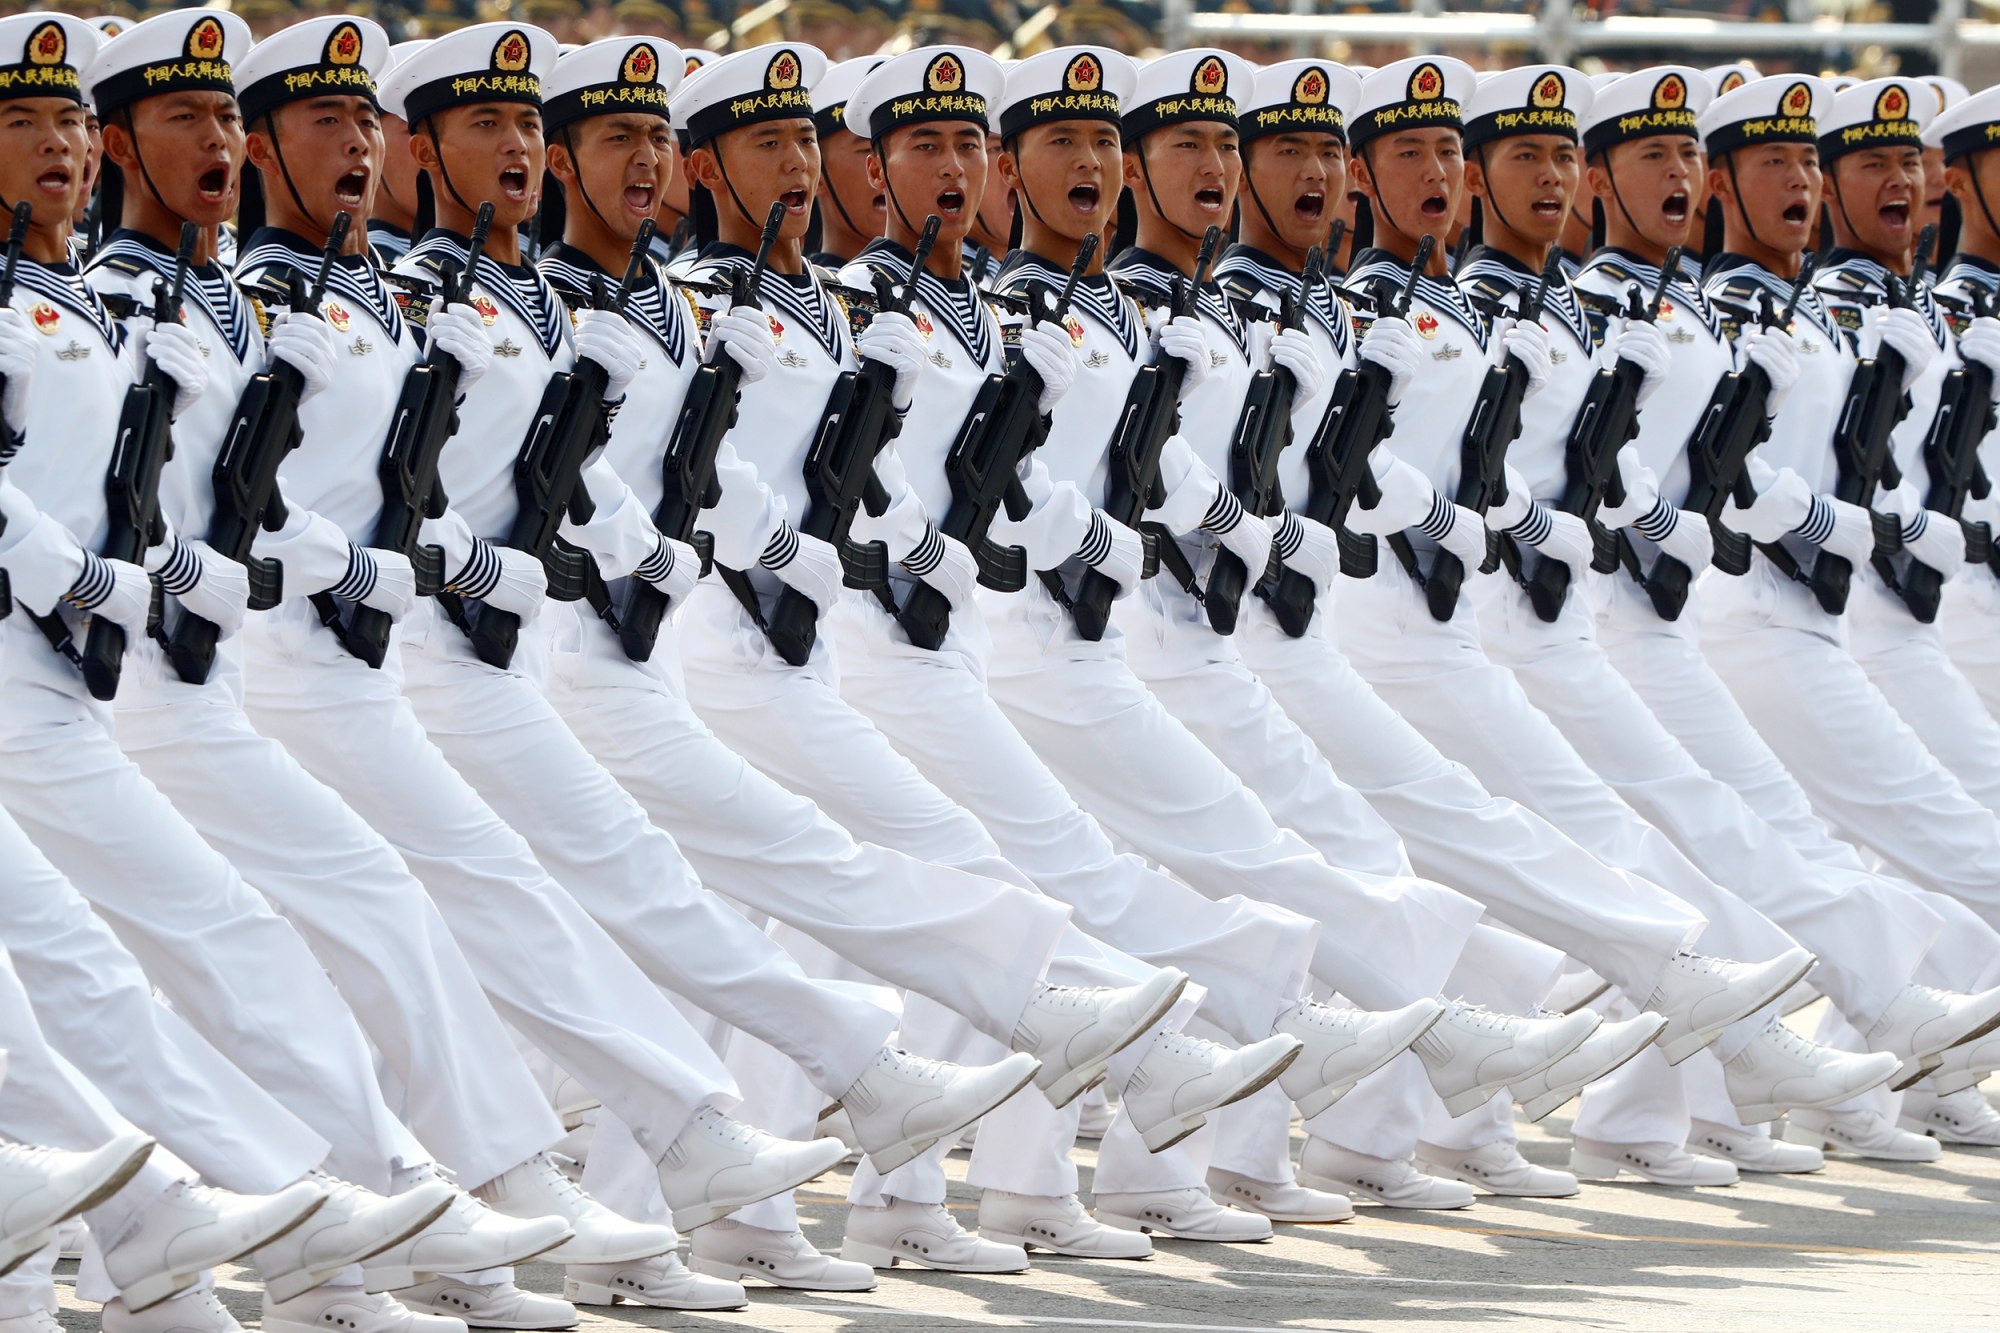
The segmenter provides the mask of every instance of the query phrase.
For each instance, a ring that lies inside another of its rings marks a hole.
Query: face
[[[35,230],[42,230],[42,222],[72,218],[87,200],[86,163],[89,151],[84,109],[76,102],[55,98],[29,98],[0,102],[0,198],[32,202]]]
[[[1829,200],[1863,248],[1875,253],[1905,254],[1914,243],[1924,191],[1924,175],[1920,149],[1910,147],[1861,150],[1841,156],[1829,172]]]
[[[887,212],[886,201],[879,187],[870,183],[868,165],[871,150],[867,141],[860,136],[843,130],[832,135],[821,143],[822,169],[827,190],[834,194],[856,229],[871,237],[880,235],[886,223]]]
[[[983,194],[978,205],[978,224],[989,245],[1004,246],[1010,233],[1017,204],[1012,190],[1001,183],[998,174],[998,162],[1004,149],[999,134],[988,131],[986,138],[987,177],[994,185]]]
[[[1142,207],[1154,202],[1165,220],[1181,230],[1200,236],[1209,226],[1226,226],[1233,212],[1242,177],[1242,164],[1237,132],[1233,127],[1209,122],[1190,122],[1153,131],[1124,155],[1124,183],[1132,188]],[[1151,200],[1147,191],[1150,178]]]
[[[1920,230],[1923,225],[1941,225],[1942,203],[1947,192],[1944,182],[1945,167],[1943,149],[1938,147],[1927,147],[1922,150],[1922,158],[1925,186],[1923,208],[1917,223]]]
[[[810,118],[769,121],[729,131],[690,153],[689,166],[692,177],[710,191],[719,212],[736,212],[738,199],[751,212],[746,221],[761,229],[772,201],[783,202],[786,211],[779,236],[792,243],[801,240],[809,226],[820,179],[821,157],[817,133]]]
[[[407,210],[414,210],[417,202],[416,178],[419,170],[409,148],[410,134],[408,124],[399,116],[384,114],[378,117],[378,128],[383,140],[378,177],[381,190],[398,205]]]
[[[1982,151],[1959,157],[1944,169],[1945,189],[1958,200],[1965,227],[1970,231],[1983,231],[1987,229],[1988,210],[1982,201],[2000,199],[2000,152]]]
[[[486,200],[495,203],[494,228],[518,227],[536,212],[546,156],[539,108],[523,103],[493,103],[455,107],[435,114],[425,127],[413,127],[411,146],[419,165],[431,169],[440,199],[444,197],[447,178],[463,203],[475,209]]]
[[[1591,190],[1601,201],[1607,218],[1622,220],[1635,228],[1649,243],[1664,248],[1686,244],[1694,218],[1694,194],[1703,172],[1702,156],[1695,140],[1687,137],[1662,135],[1616,145],[1589,166],[1587,173]]]
[[[1441,127],[1390,134],[1372,141],[1363,153],[1356,154],[1352,169],[1356,180],[1370,198],[1377,226],[1389,226],[1416,240],[1431,234],[1442,244],[1459,210],[1465,187],[1465,164],[1458,130]]]
[[[593,205],[604,223],[617,235],[629,240],[647,218],[655,216],[663,183],[671,169],[671,134],[666,118],[655,115],[612,115],[591,117],[568,125],[551,152],[551,168],[569,193],[568,205],[575,210]]]
[[[132,180],[143,157],[146,173],[165,208],[177,217],[208,227],[232,217],[238,206],[240,169],[245,159],[245,131],[234,97],[226,93],[206,91],[165,94],[140,100],[104,128],[105,152]]]
[[[1245,150],[1245,174],[1255,205],[1246,205],[1246,212],[1258,205],[1286,246],[1299,252],[1327,241],[1337,204],[1346,194],[1347,165],[1344,141],[1328,133],[1287,133],[1258,138]]]
[[[292,186],[314,220],[329,226],[335,213],[344,209],[357,218],[366,218],[378,185],[378,166],[382,143],[379,115],[369,101],[360,97],[336,96],[289,104],[274,112],[268,126],[249,133],[247,147],[250,160],[266,173],[269,189],[282,189],[280,171],[289,174]]]
[[[983,125],[963,122],[940,122],[916,125],[894,131],[882,143],[886,158],[870,157],[870,188],[891,197],[905,225],[919,230],[927,213],[940,217],[939,244],[958,245],[972,228],[987,183],[986,133]]]
[[[1802,252],[1814,241],[1822,181],[1816,145],[1805,144],[1774,144],[1741,146],[1709,169],[1709,184],[1716,201],[1710,206],[1724,208],[1725,221],[1741,225],[1745,220],[1757,241],[1781,252]]]
[[[1018,192],[1022,209],[1031,208],[1040,221],[1064,238],[1079,242],[1087,235],[1105,233],[1115,212],[1122,171],[1120,134],[1115,124],[1094,120],[1068,120],[1033,126],[1016,137],[1014,151],[1001,156],[1002,179]]]

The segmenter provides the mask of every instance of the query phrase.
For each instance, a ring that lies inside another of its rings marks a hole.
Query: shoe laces
[[[578,1208],[587,1207],[591,1201],[581,1188],[560,1170],[546,1152],[537,1154],[535,1161],[537,1175],[560,1203]]]
[[[910,1079],[936,1085],[947,1083],[960,1067],[954,1064],[918,1056],[900,1048],[885,1048],[885,1053],[898,1071]]]
[[[1450,1014],[1460,1027],[1483,1031],[1502,1032],[1511,1030],[1514,1022],[1513,1016],[1461,1000],[1452,1002]]]
[[[41,1168],[58,1150],[48,1146],[14,1142],[0,1144],[0,1162],[12,1165],[23,1165]]]
[[[1770,1046],[1781,1052],[1808,1059],[1815,1058],[1827,1049],[1796,1032],[1780,1020],[1774,1019],[1762,1034]]]
[[[1362,1017],[1361,1011],[1350,1007],[1330,1005],[1316,1000],[1305,1000],[1295,1012],[1295,1020],[1303,1024],[1329,1031],[1344,1031],[1357,1027]]]
[[[1157,1048],[1168,1054],[1192,1057],[1200,1057],[1219,1062],[1230,1054],[1230,1049],[1221,1043],[1178,1031],[1167,1031],[1160,1034],[1156,1040]]]
[[[731,1117],[712,1107],[706,1107],[697,1114],[697,1119],[713,1137],[732,1145],[747,1147],[754,1146],[764,1135],[762,1131],[743,1121]]]
[[[1676,955],[1675,964],[1685,974],[1694,976],[1720,974],[1724,969],[1726,960],[1713,956],[1705,955],[1689,951],[1685,951]]]
[[[1036,1006],[1049,1009],[1078,1010],[1094,1007],[1101,1003],[1106,992],[1104,987],[1078,987],[1043,983],[1035,998]]]

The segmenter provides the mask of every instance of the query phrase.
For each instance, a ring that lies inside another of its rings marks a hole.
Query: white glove
[[[953,612],[963,610],[971,605],[978,578],[978,567],[969,550],[962,542],[937,532],[934,526],[927,526],[924,537],[915,550],[901,562],[905,569],[944,595]]]
[[[417,596],[415,575],[409,559],[397,551],[349,545],[347,574],[327,591],[332,595],[383,612],[392,622],[399,622],[413,606]]]
[[[719,350],[710,357],[725,352],[735,360],[741,373],[741,384],[755,384],[764,379],[777,364],[776,342],[770,326],[769,317],[760,310],[741,306],[715,317],[710,325],[709,342]]]
[[[1268,565],[1273,536],[1271,528],[1256,516],[1247,513],[1226,488],[1219,492],[1210,519],[1204,521],[1203,528],[1215,535],[1225,549],[1236,555],[1246,567],[1248,584],[1253,585],[1262,577]],[[1223,511],[1218,517],[1216,510]]]
[[[602,401],[613,403],[621,401],[638,370],[643,352],[638,334],[622,316],[614,311],[591,308],[579,312],[575,332],[575,349],[578,360],[591,360],[607,372],[607,382]]]
[[[1537,505],[1535,509],[1537,517],[1547,521],[1547,530],[1530,543],[1541,556],[1560,561],[1568,566],[1574,576],[1580,578],[1589,570],[1594,551],[1588,527],[1580,517],[1559,510]]]
[[[1978,362],[1994,372],[1992,392],[1995,401],[2000,403],[2000,320],[1990,316],[1974,318],[1957,342],[1961,358],[1969,362]],[[9,396],[11,401],[12,379],[9,375]]]
[[[333,378],[337,350],[332,328],[323,319],[311,316],[296,316],[292,311],[283,311],[276,317],[268,343],[270,353],[274,361],[281,360],[298,370],[303,380],[302,403],[327,387]]]
[[[1504,464],[1504,477],[1506,497],[1502,502],[1489,508],[1485,516],[1486,526],[1499,532],[1514,527],[1528,517],[1535,502],[1523,476],[1512,464]]]
[[[918,375],[927,357],[925,340],[908,316],[891,312],[876,315],[854,343],[857,356],[881,362],[890,367],[896,375],[891,400],[898,411],[907,411],[912,404]]]
[[[1780,470],[1770,483],[1762,488],[1755,501],[1747,507],[1739,507],[1733,493],[1721,515],[1724,525],[1758,543],[1770,543],[1793,531],[1805,521],[1812,507],[1814,496],[1810,487],[1798,473],[1787,468]]]
[[[1403,318],[1380,318],[1375,321],[1361,340],[1358,354],[1360,358],[1377,364],[1390,371],[1391,381],[1387,401],[1392,407],[1399,402],[1422,360],[1422,346],[1413,328]]]
[[[1868,509],[1827,496],[1819,496],[1818,500],[1831,509],[1834,519],[1832,530],[1819,544],[1824,551],[1843,558],[1856,569],[1865,568],[1875,551],[1875,539],[1872,519]]]
[[[1205,334],[1198,317],[1187,315],[1167,320],[1163,309],[1154,323],[1160,355],[1173,357],[1183,362],[1186,367],[1178,399],[1182,403],[1205,379],[1209,371],[1209,351]]]
[[[796,542],[789,559],[779,566],[767,565],[780,581],[808,598],[824,614],[837,604],[843,585],[843,571],[837,551],[830,543],[803,533],[794,533]]]
[[[488,370],[492,357],[492,346],[485,331],[484,321],[469,304],[460,303],[435,310],[429,315],[428,332],[431,343],[453,358],[461,367],[459,387],[461,393],[468,391]]]
[[[661,534],[654,554],[632,571],[632,575],[650,584],[667,597],[669,604],[676,607],[692,592],[700,578],[700,555],[692,546]]]
[[[1370,458],[1370,466],[1381,494],[1374,508],[1363,508],[1358,500],[1350,507],[1346,520],[1347,529],[1362,535],[1385,536],[1421,525],[1437,511],[1442,503],[1430,481],[1417,469],[1394,455],[1388,448],[1378,446]]]
[[[1047,415],[1074,384],[1078,372],[1076,350],[1066,330],[1053,322],[1042,322],[1023,330],[1020,340],[1021,355],[1042,381],[1043,390],[1038,401],[1038,411]]]
[[[110,560],[85,552],[82,573],[65,596],[72,604],[114,623],[124,629],[128,641],[137,642],[146,636],[150,619],[153,584],[143,567],[123,561]]]
[[[1485,559],[1487,551],[1486,529],[1476,511],[1454,503],[1442,504],[1439,517],[1432,522],[1421,525],[1418,530],[1430,535],[1442,548],[1456,556],[1469,570],[1477,568]]]
[[[1087,564],[1118,584],[1118,597],[1122,598],[1137,589],[1143,580],[1144,558],[1144,541],[1136,530],[1110,519],[1102,510],[1094,510],[1089,531],[1077,555]]]
[[[1518,358],[1528,374],[1524,396],[1531,396],[1546,385],[1553,367],[1547,331],[1541,325],[1524,320],[1512,320],[1501,340],[1503,355]]]
[[[1908,307],[1869,307],[1863,329],[1873,329],[1877,356],[1882,350],[1892,349],[1902,355],[1905,364],[1901,387],[1905,391],[1941,352],[1930,325],[1916,310]]]
[[[1780,329],[1753,328],[1738,336],[1736,346],[1748,363],[1762,367],[1772,386],[1767,401],[1767,415],[1775,417],[1789,391],[1797,382],[1800,371],[1795,342],[1789,333]]]
[[[1657,477],[1640,459],[1635,446],[1627,443],[1618,453],[1616,463],[1625,498],[1624,504],[1613,505],[1608,502],[1601,504],[1597,516],[1602,527],[1614,531],[1630,526],[1635,520],[1648,516],[1659,502]]]
[[[1925,509],[1917,484],[1906,478],[1900,487],[1878,500],[1877,508],[1897,519],[1905,550],[1915,559],[1936,571],[1948,580],[1964,567],[1966,560],[1964,528],[1958,523]]]
[[[1672,510],[1673,522],[1653,538],[1662,553],[1686,564],[1692,573],[1699,574],[1712,563],[1714,543],[1713,529],[1702,514],[1694,511]]]
[[[0,416],[11,431],[18,435],[24,431],[40,336],[30,326],[25,316],[18,309],[0,306],[0,375],[5,381],[4,396],[0,396]]]
[[[207,365],[196,336],[182,324],[173,323],[156,327],[149,319],[134,320],[138,330],[135,336],[137,364],[143,365],[149,357],[174,382],[175,388],[172,416],[176,418],[201,397],[209,381]]]
[[[516,615],[524,626],[531,623],[538,617],[547,599],[547,571],[542,561],[529,553],[494,544],[491,549],[499,564],[499,577],[481,599],[490,606]]]
[[[1314,399],[1325,386],[1327,373],[1310,335],[1299,329],[1282,329],[1271,341],[1271,359],[1274,367],[1281,367],[1291,372],[1296,382],[1294,401],[1302,403]]]
[[[1333,530],[1313,520],[1288,512],[1267,519],[1273,533],[1273,546],[1284,566],[1307,577],[1319,594],[1324,594],[1338,575],[1340,566],[1338,540]]]
[[[1617,335],[1615,355],[1607,359],[1607,366],[1628,361],[1640,368],[1644,374],[1635,401],[1642,405],[1663,382],[1671,364],[1669,347],[1665,336],[1654,323],[1637,320],[1627,322]]]
[[[224,639],[238,631],[246,614],[249,591],[248,570],[201,541],[181,538],[177,533],[168,542],[155,546],[146,554],[145,569],[158,576],[163,590],[175,596],[188,611],[216,625]]]

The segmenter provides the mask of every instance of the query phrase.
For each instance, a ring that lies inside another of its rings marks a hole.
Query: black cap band
[[[1558,135],[1574,141],[1578,139],[1578,118],[1574,112],[1565,107],[1544,108],[1523,107],[1508,109],[1479,116],[1463,125],[1463,144],[1468,150],[1504,138],[1537,135]]]
[[[1636,111],[1600,122],[1584,132],[1582,142],[1586,156],[1596,156],[1621,143],[1663,135],[1698,138],[1697,117],[1693,111],[1685,109],[1652,108]]]
[[[668,116],[668,95],[660,84],[638,84],[617,80],[571,90],[550,98],[543,106],[544,131],[549,133],[582,119],[598,116],[621,113]]]

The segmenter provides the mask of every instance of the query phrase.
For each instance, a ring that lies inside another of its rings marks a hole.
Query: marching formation
[[[793,42],[713,56],[634,36],[571,47],[507,21],[395,46],[365,17],[308,18],[257,44],[229,12],[183,9],[123,29],[45,12],[0,21],[0,694],[0,1333],[57,1333],[52,1263],[69,1251],[109,1333],[228,1333],[210,1270],[244,1260],[262,1279],[267,1330],[372,1333],[574,1327],[577,1304],[737,1309],[742,1285],[862,1291],[895,1265],[1006,1274],[1044,1254],[1143,1260],[1156,1237],[1240,1243],[1370,1206],[1461,1209],[1479,1194],[1570,1196],[1592,1179],[1697,1187],[1822,1168],[1826,1150],[1918,1163],[2000,1135],[1978,1083],[2000,1067],[2000,508],[1986,469],[2000,395],[2000,90],[1666,66],[1604,76],[1416,57],[1374,70],[1183,49],[1147,62],[1076,46],[1006,62],[948,45],[840,63]],[[857,1159],[839,1255],[800,1233],[791,1191]],[[1514,1130],[1579,1098],[1569,1172],[1526,1162]],[[947,1211],[943,1154],[971,1137],[976,1229]],[[564,1300],[519,1289],[511,1264],[565,1263]],[[1088,1118],[1102,1141],[1086,1208],[1072,1150]],[[1816,1041],[1781,1020],[1823,997]]]

